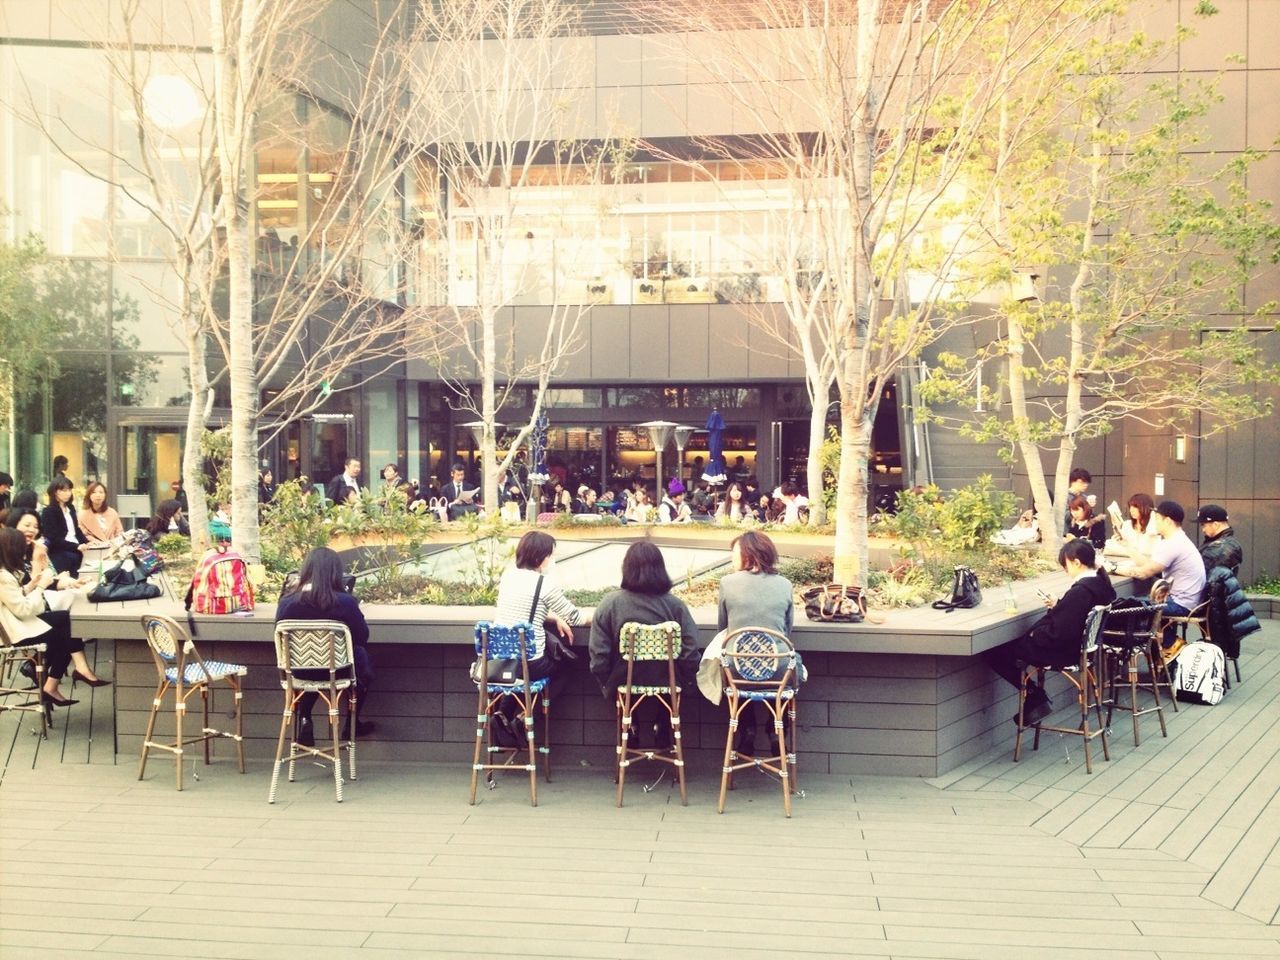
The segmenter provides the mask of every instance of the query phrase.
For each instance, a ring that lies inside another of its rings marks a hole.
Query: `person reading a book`
[[[465,483],[465,468],[462,462],[455,462],[451,469],[451,480],[445,484],[442,490],[442,495],[448,503],[448,515],[450,520],[457,520],[469,513],[476,513],[480,507],[473,502],[479,488],[467,489]]]

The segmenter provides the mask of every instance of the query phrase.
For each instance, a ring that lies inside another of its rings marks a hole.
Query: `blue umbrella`
[[[547,469],[546,460],[546,453],[549,423],[545,411],[540,413],[535,423],[531,438],[533,471],[529,474],[529,481],[534,484],[544,484],[551,479]]]
[[[723,454],[723,434],[725,427],[725,422],[719,411],[713,409],[705,425],[709,435],[709,447],[710,457],[709,462],[701,478],[709,483],[715,485],[726,483],[727,479]]]

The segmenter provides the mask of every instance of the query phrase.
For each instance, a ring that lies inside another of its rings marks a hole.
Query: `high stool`
[[[245,772],[242,727],[242,694],[241,680],[248,672],[243,665],[203,659],[185,629],[169,617],[157,614],[143,614],[141,621],[158,672],[158,683],[145,732],[138,775],[139,780],[143,779],[150,749],[160,749],[175,755],[176,786],[180,792],[183,788],[183,761],[185,746],[203,742],[205,765],[211,762],[211,742],[221,736],[235,741],[240,774]],[[223,681],[233,690],[235,733],[210,728],[209,719],[215,685]],[[174,696],[175,738],[171,744],[152,740],[158,714],[164,698],[171,690]],[[202,728],[199,736],[184,739],[183,725],[188,699],[197,692],[200,696],[202,707]]]
[[[1105,616],[1099,636],[1103,683],[1107,690],[1105,702],[1107,707],[1106,726],[1110,729],[1114,710],[1131,712],[1134,746],[1140,746],[1139,717],[1153,713],[1157,715],[1163,738],[1167,736],[1167,727],[1162,704],[1156,664],[1160,657],[1154,641],[1159,635],[1155,625],[1160,615],[1159,608],[1152,604],[1126,598],[1112,602]],[[1149,691],[1153,695],[1154,705],[1143,708],[1138,705],[1139,690]],[[1117,696],[1122,683],[1130,690],[1128,702],[1121,702]],[[1140,660],[1145,660],[1149,682],[1139,681]]]
[[[645,625],[634,622],[626,622],[619,632],[619,652],[627,667],[625,683],[615,691],[618,725],[616,805],[622,808],[626,772],[631,763],[642,759],[673,765],[678,779],[682,805],[688,804],[680,716],[680,700],[682,692],[676,681],[675,657],[681,646],[681,629],[678,623],[669,621],[654,625]],[[651,700],[669,713],[673,743],[667,748],[631,746],[634,710],[646,700]],[[665,663],[666,684],[637,684],[634,679],[637,665]]]
[[[1029,665],[1023,669],[1020,684],[1014,762],[1020,761],[1023,732],[1030,726],[1034,728],[1033,750],[1039,750],[1041,731],[1048,731],[1078,736],[1082,738],[1087,773],[1092,774],[1092,759],[1090,746],[1093,739],[1100,737],[1105,761],[1110,761],[1107,727],[1102,722],[1101,707],[1102,693],[1094,663],[1099,647],[1098,641],[1107,606],[1096,606],[1089,612],[1083,634],[1078,663],[1068,665]],[[1034,672],[1042,690],[1047,672],[1057,673],[1075,688],[1077,701],[1080,708],[1080,725],[1074,728],[1024,723],[1025,707],[1028,691],[1027,682]],[[1089,712],[1091,708],[1097,711],[1098,729],[1091,730],[1089,724]]]
[[[357,689],[353,641],[349,628],[339,621],[281,620],[275,626],[274,640],[281,686],[284,691],[284,705],[268,799],[269,804],[275,802],[281,762],[288,762],[288,782],[294,782],[296,760],[305,757],[313,757],[332,764],[337,803],[343,801],[342,750],[346,749],[351,781],[357,780],[356,765]],[[294,711],[300,699],[312,692],[327,706],[332,750],[297,743]],[[340,735],[340,709],[344,696],[348,702],[349,722],[345,741]],[[287,759],[284,755],[285,737],[292,727],[294,732]]]
[[[473,666],[472,678],[477,688],[476,735],[474,748],[469,803],[475,805],[480,772],[486,772],[486,782],[492,783],[492,771],[522,769],[528,772],[531,806],[537,806],[537,758],[539,751],[534,730],[534,719],[538,704],[542,703],[545,734],[549,734],[549,705],[546,695],[550,677],[530,681],[528,670],[529,653],[532,647],[533,627],[527,622],[505,627],[482,621],[475,625],[475,647],[477,658]],[[493,742],[491,721],[507,699],[515,704],[514,720],[523,726],[526,746],[501,746]],[[550,748],[547,744],[543,749],[547,765],[547,777],[550,781]],[[516,759],[527,748],[527,763],[519,764]],[[488,680],[491,664],[495,665],[496,680]],[[492,760],[500,754],[505,755],[501,764]]]
[[[721,658],[725,695],[728,701],[729,721],[724,757],[718,812],[723,813],[733,774],[740,769],[754,768],[776,774],[781,782],[785,815],[791,817],[791,794],[796,788],[797,731],[796,714],[796,688],[797,655],[793,644],[787,637],[775,631],[759,627],[747,627],[732,632],[725,638]],[[772,717],[778,749],[778,755],[739,759],[735,743],[741,713],[752,703],[762,703]]]

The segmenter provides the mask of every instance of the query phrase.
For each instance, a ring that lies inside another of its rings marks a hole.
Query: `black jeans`
[[[47,611],[38,617],[50,626],[50,630],[39,636],[28,639],[22,645],[41,643],[46,644],[45,664],[48,676],[59,680],[64,677],[71,660],[72,654],[84,650],[83,640],[73,639],[70,632],[70,612],[61,611]]]

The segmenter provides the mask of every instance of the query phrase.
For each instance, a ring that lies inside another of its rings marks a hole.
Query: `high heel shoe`
[[[75,699],[65,698],[58,694],[52,694],[46,691],[42,693],[42,702],[49,706],[65,707],[69,707],[78,703],[79,701]]]
[[[75,681],[83,683],[94,688],[102,687],[110,685],[110,681],[99,678],[90,679],[78,671],[73,671],[73,676]]]

